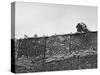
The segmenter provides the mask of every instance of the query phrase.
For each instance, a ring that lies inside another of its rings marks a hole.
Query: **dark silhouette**
[[[28,38],[28,36],[26,35],[24,35],[24,38]]]
[[[82,22],[80,23],[78,23],[76,27],[77,28],[77,32],[83,33],[84,32],[89,32],[89,31],[86,24]]]

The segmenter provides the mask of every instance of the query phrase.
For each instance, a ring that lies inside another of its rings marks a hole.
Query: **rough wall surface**
[[[73,52],[76,52],[88,50],[97,50],[97,32],[91,32],[87,33],[81,33],[83,34],[80,33],[67,35],[61,36],[52,37],[48,38],[47,43],[46,45],[48,54],[49,55],[54,56],[52,55],[56,56],[54,55],[58,56],[56,57],[61,56],[68,55]]]
[[[21,39],[17,41],[19,41],[18,50],[19,57],[21,57],[23,55],[31,57],[35,57],[40,55],[43,54],[44,54],[45,44],[44,45],[45,41],[44,43],[44,38],[39,38],[41,39],[37,38],[33,39],[34,38],[29,38],[27,39]]]
[[[23,55],[31,57],[34,56],[34,57],[38,56],[47,57],[60,57],[71,54],[71,53],[76,52],[88,50],[97,50],[97,32],[91,32],[87,33],[78,33],[74,34],[60,35],[52,36],[45,38],[46,37],[42,38],[44,37],[37,38],[33,38],[29,39],[31,38],[23,39],[19,40],[19,44],[17,49],[18,49],[19,56]]]
[[[76,51],[79,50],[77,51],[82,50],[88,50],[93,49],[97,50],[97,33],[93,32],[89,33],[77,34],[72,35],[72,39],[71,37],[72,41],[71,47],[72,45],[71,49],[72,51]]]

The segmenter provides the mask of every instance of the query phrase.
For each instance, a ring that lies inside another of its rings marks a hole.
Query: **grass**
[[[79,54],[74,54],[69,56],[71,57],[64,58],[60,60],[53,60],[49,62],[46,62],[46,59],[41,59],[39,60],[31,58],[21,59],[16,61],[16,73],[20,73],[35,72],[50,71],[54,71],[67,70],[71,70],[86,69],[90,69],[97,68],[97,53],[92,51],[90,52],[91,51],[86,51]]]

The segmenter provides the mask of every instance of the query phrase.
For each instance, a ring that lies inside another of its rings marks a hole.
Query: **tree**
[[[89,32],[89,31],[86,24],[82,22],[80,23],[78,23],[76,27],[77,31],[78,32],[82,33],[83,32]]]

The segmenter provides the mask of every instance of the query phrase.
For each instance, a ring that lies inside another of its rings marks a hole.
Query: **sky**
[[[81,6],[61,4],[50,4],[42,3],[20,2],[16,2],[15,5],[15,37],[18,38],[23,38],[25,34],[26,35],[29,37],[33,37],[35,33],[36,34],[39,36],[47,35],[50,36],[56,34],[67,34],[73,32],[71,33],[75,33],[77,31],[76,28],[77,23],[82,22],[83,22],[87,25],[88,29],[92,31],[96,31],[97,29],[98,20],[96,19],[98,19],[97,14],[97,7],[91,6]]]

